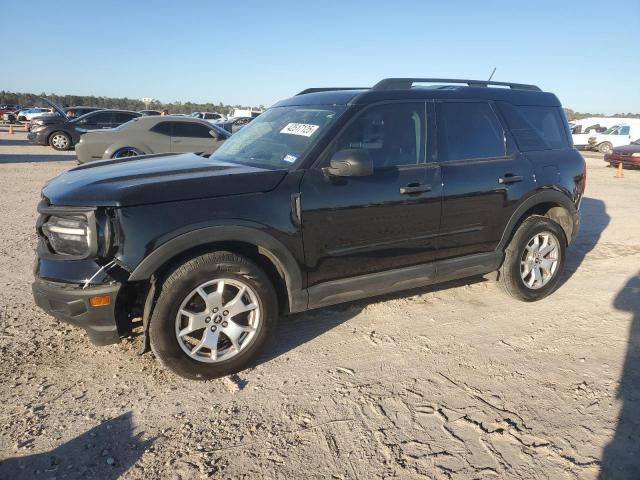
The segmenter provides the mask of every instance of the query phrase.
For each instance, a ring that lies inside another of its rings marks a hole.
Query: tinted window
[[[561,115],[558,107],[530,106],[520,106],[502,103],[500,107],[521,150],[528,151],[565,148],[569,146],[565,131],[564,120]],[[596,129],[597,125],[588,127],[586,134],[592,129]]]
[[[87,122],[90,123],[95,123],[99,124],[104,123],[111,123],[112,116],[112,112],[101,112],[103,113],[98,113],[87,117]]]
[[[170,123],[168,122],[162,122],[155,125],[152,129],[151,127],[151,131],[164,135],[170,135]]]
[[[173,127],[172,136],[177,137],[184,137],[207,138],[213,138],[209,132],[211,128],[200,124],[184,122],[174,122]]]
[[[366,110],[340,134],[332,153],[340,150],[357,148],[368,150],[373,160],[375,168],[381,168],[421,163],[424,157],[425,103],[415,103],[398,103],[375,106]]]
[[[445,102],[441,104],[438,130],[439,134],[439,160],[448,161],[478,158],[500,157],[505,155],[505,146],[503,130],[491,106],[487,103],[453,102]]]
[[[128,122],[129,121],[138,116],[136,115],[135,115],[127,113],[115,113],[113,123],[119,124]]]
[[[630,133],[630,127],[628,126],[625,126],[621,127],[618,133],[620,135],[629,135]]]

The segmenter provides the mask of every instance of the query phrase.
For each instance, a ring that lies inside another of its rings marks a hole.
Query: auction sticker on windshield
[[[319,128],[319,125],[306,124],[298,123],[288,123],[279,133],[297,135],[309,137]]]

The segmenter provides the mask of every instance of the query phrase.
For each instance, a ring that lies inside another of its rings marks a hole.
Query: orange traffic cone
[[[615,178],[624,178],[623,166],[623,162],[619,162],[615,176]]]
[[[8,134],[9,134],[13,135],[14,133],[13,128],[13,124],[10,123],[9,126]]]

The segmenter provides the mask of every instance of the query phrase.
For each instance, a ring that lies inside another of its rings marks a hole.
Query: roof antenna
[[[494,68],[488,80],[487,81],[487,82],[491,81],[492,78],[496,71],[497,67],[494,67]]]

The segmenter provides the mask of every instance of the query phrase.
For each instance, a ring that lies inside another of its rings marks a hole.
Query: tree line
[[[88,106],[139,111],[147,108],[144,102],[138,99],[89,96],[46,94],[20,93],[4,91],[0,91],[0,104],[18,104],[24,106],[47,106],[39,99],[44,96],[57,104],[63,106]],[[229,115],[235,108],[244,109],[255,109],[264,110],[265,106],[227,105],[220,102],[216,104],[212,102],[207,103],[179,102],[164,103],[154,99],[147,107],[156,110],[167,110],[171,113],[183,113],[187,114],[198,111],[216,112]],[[565,107],[566,118],[571,121],[589,117],[604,117],[608,116],[601,113],[590,113],[578,112]],[[640,113],[617,113],[611,117],[623,117],[640,118]]]
[[[613,115],[607,115],[600,113],[590,113],[576,112],[568,108],[564,108],[566,116],[569,121],[579,120],[584,118],[593,117],[617,117],[636,118],[640,118],[640,113],[617,113]]]
[[[31,107],[35,106],[48,107],[40,98],[44,97],[61,106],[88,106],[113,109],[120,109],[136,111],[147,109],[162,110],[166,109],[171,113],[180,113],[189,114],[196,111],[218,112],[224,114],[230,114],[235,108],[244,109],[257,109],[264,110],[265,106],[227,105],[220,102],[216,104],[212,102],[207,103],[183,102],[176,101],[167,104],[154,99],[148,106],[143,101],[138,99],[105,97],[98,96],[64,95],[40,93],[40,94],[0,91],[0,105],[7,104],[18,104],[24,107]]]

